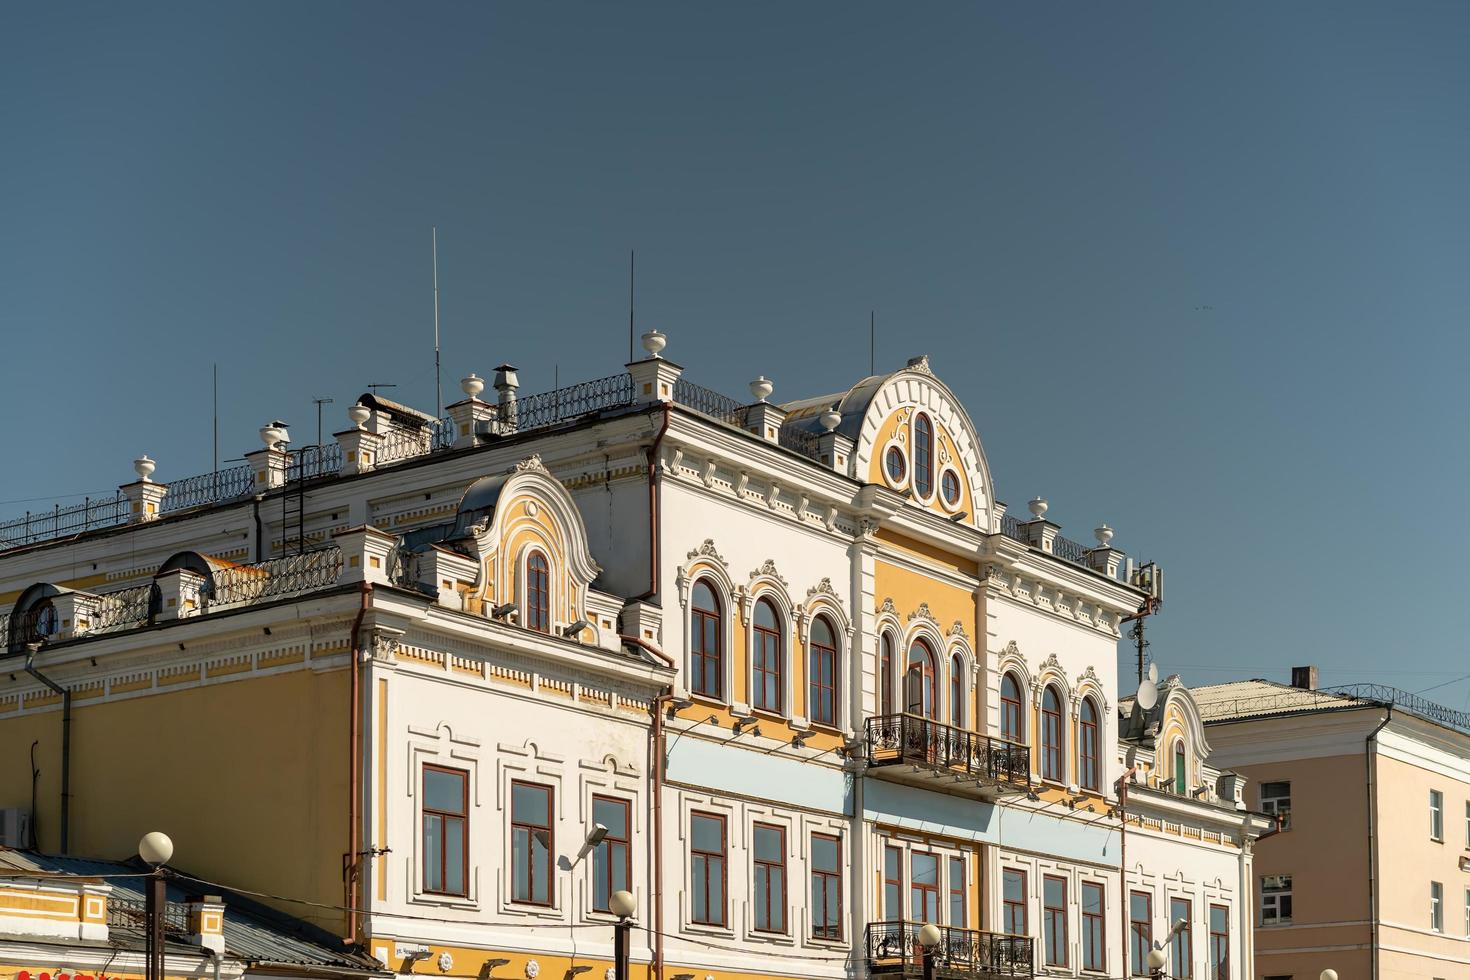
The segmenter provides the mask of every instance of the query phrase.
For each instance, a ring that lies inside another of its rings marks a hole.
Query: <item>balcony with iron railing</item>
[[[978,978],[1028,978],[1034,976],[1034,957],[1033,940],[1029,937],[992,933],[951,926],[939,926],[941,942],[927,952],[918,940],[923,923],[903,921],[883,921],[866,924],[864,948],[867,968],[870,975],[894,975],[908,977],[924,977],[926,957],[933,957],[933,976],[966,980]]]
[[[1030,747],[948,725],[916,714],[903,713],[868,717],[865,728],[867,763],[874,776],[924,788],[983,799],[1027,791],[1030,775]]]

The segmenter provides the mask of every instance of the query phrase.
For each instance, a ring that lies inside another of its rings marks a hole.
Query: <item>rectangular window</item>
[[[813,834],[811,844],[811,908],[814,937],[839,942],[842,938],[841,861],[841,842],[837,836]]]
[[[1290,781],[1262,782],[1260,792],[1261,808],[1263,812],[1279,816],[1281,830],[1289,830],[1291,825],[1291,786]]]
[[[423,771],[422,823],[423,891],[439,894],[467,896],[467,870],[468,772],[425,765]]]
[[[1266,926],[1290,923],[1292,919],[1292,877],[1288,875],[1267,875],[1261,877],[1261,925]]]
[[[552,867],[551,856],[554,852],[552,825],[552,787],[516,781],[512,783],[512,827],[513,901],[550,906],[552,902]]]
[[[910,920],[919,923],[933,923],[939,920],[939,861],[936,855],[923,852],[911,852],[911,897]]]
[[[1028,935],[1026,888],[1026,872],[1015,869],[1005,869],[1003,873],[1003,927],[1006,933],[1012,935]]]
[[[1210,957],[1209,980],[1229,980],[1229,910],[1227,906],[1211,905],[1209,921]]]
[[[1132,976],[1145,977],[1151,975],[1146,959],[1152,943],[1152,926],[1151,895],[1141,892],[1131,892],[1129,902],[1130,928],[1130,954],[1129,971]]]
[[[963,857],[951,857],[948,862],[949,868],[949,925],[960,928],[967,927],[965,864]]]
[[[692,921],[698,924],[721,926],[726,925],[726,820],[722,815],[695,812],[691,816],[691,859]]]
[[[1443,830],[1443,794],[1437,790],[1430,790],[1429,795],[1430,817],[1430,836],[1433,841],[1443,842],[1444,837]]]
[[[902,891],[902,872],[901,868],[902,852],[900,848],[892,846],[886,846],[884,851],[883,914],[888,920],[899,921],[903,920]]]
[[[630,890],[631,869],[630,828],[630,805],[627,801],[603,796],[593,796],[593,821],[607,828],[607,834],[593,851],[593,907],[595,911],[608,912],[610,895],[618,890]]]
[[[764,932],[782,933],[786,931],[785,916],[786,906],[785,828],[779,826],[757,823],[754,827],[753,842],[755,875],[753,903],[755,910],[754,929]]]
[[[1083,882],[1081,886],[1082,936],[1082,967],[1084,971],[1101,972],[1106,971],[1105,936],[1105,900],[1104,885],[1093,882]]]
[[[1470,886],[1465,889],[1465,936],[1470,939]]]
[[[1043,881],[1044,940],[1045,963],[1049,966],[1066,967],[1068,960],[1067,899],[1067,886],[1065,878],[1044,876]]]
[[[1443,932],[1443,885],[1439,882],[1430,882],[1430,925],[1432,930],[1436,932]]]
[[[1170,898],[1170,919],[1171,927],[1182,919],[1186,924],[1174,937],[1171,942],[1172,980],[1187,980],[1193,976],[1192,943],[1192,905],[1187,899]]]

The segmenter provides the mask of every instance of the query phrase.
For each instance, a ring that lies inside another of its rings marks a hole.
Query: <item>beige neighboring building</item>
[[[1470,716],[1378,684],[1318,691],[1315,667],[1297,667],[1290,685],[1255,679],[1192,689],[1214,751],[1211,762],[1246,775],[1249,808],[1279,814],[1282,830],[1255,844],[1255,975],[1262,980],[1312,980],[1329,967],[1345,980],[1394,980],[1413,977],[1470,980]]]

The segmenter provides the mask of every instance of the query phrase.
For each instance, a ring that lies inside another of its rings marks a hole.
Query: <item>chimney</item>
[[[1315,692],[1318,686],[1318,668],[1312,664],[1308,666],[1298,666],[1292,668],[1291,683],[1292,687]]]

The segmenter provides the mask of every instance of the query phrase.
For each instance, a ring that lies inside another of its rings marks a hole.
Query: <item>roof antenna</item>
[[[319,458],[323,446],[322,439],[322,413],[324,404],[334,404],[334,399],[327,397],[318,397],[311,399],[317,408],[317,453]]]
[[[876,373],[875,366],[875,311],[870,308],[870,377]]]
[[[635,358],[634,304],[635,266],[635,250],[630,250],[629,306],[629,363],[633,362]]]
[[[376,397],[378,393],[378,389],[385,388],[396,388],[397,384],[383,383],[371,383],[366,385],[372,395]]]
[[[433,265],[433,298],[434,320],[434,341],[436,388],[436,420],[443,415],[440,357],[439,318],[439,292],[437,276],[437,226],[433,226],[431,234]]]
[[[213,365],[213,467],[211,485],[211,500],[218,500],[218,474],[219,470],[218,443],[218,370],[217,361]]]

